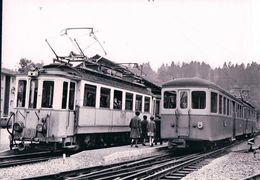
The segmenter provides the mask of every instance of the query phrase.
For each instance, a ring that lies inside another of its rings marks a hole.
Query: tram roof
[[[218,90],[224,94],[237,100],[241,102],[242,101],[238,99],[225,90],[219,86],[207,80],[199,78],[200,77],[191,77],[187,78],[178,78],[171,80],[167,82],[162,85],[162,88],[171,87],[201,87],[210,88]]]
[[[193,78],[177,78],[169,81],[163,84],[162,87],[210,87],[223,89],[221,88],[215,84],[207,80],[196,77],[191,77]]]
[[[55,64],[51,64],[44,66],[45,70],[46,70],[45,73],[52,75],[62,76],[66,76],[71,78],[73,79],[82,80],[82,79],[93,82],[98,83],[104,84],[109,86],[113,86],[118,88],[122,88],[123,87],[129,90],[135,91],[141,93],[146,93],[150,94],[148,89],[147,91],[147,87],[151,87],[151,91],[153,91],[154,87],[153,88],[150,84],[147,86],[147,81],[142,82],[144,83],[139,83],[128,81],[118,77],[110,76],[101,72],[99,72],[89,68],[75,67],[73,67],[66,65],[58,63],[53,63]]]
[[[189,78],[177,78],[169,81],[163,84],[162,83],[162,88],[173,87],[201,87],[212,88],[218,90],[224,94],[234,99],[235,99],[241,103],[243,103],[252,108],[254,108],[254,106],[248,102],[245,101],[241,99],[235,97],[231,94],[219,86],[214,83],[211,82],[207,80],[199,78],[200,77],[191,77]]]

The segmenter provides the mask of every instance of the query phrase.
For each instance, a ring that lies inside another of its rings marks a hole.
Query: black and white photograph
[[[2,0],[1,5],[2,18],[1,31],[1,108],[0,131],[0,180],[33,179],[47,179],[142,180],[168,179],[197,180],[249,180],[260,179],[260,1],[255,0],[97,0]]]

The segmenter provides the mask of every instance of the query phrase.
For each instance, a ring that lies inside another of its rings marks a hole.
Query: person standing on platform
[[[136,113],[135,111],[135,115],[131,120],[129,126],[131,129],[130,135],[131,141],[131,148],[133,145],[135,141],[135,147],[138,147],[137,142],[140,137],[141,133],[141,121],[140,116],[139,118],[140,113],[138,110]]]
[[[160,145],[162,145],[161,132],[161,117],[160,116],[156,116],[155,121],[156,128],[155,133],[155,145],[160,142]]]
[[[142,142],[143,146],[146,146],[145,142],[146,142],[148,130],[147,132],[147,126],[148,122],[146,114],[145,116],[144,114],[143,119],[141,123],[142,131]]]
[[[151,147],[153,147],[154,137],[156,128],[154,120],[154,117],[152,116],[151,115],[150,120],[147,125],[148,134],[147,132],[149,139],[149,143]]]

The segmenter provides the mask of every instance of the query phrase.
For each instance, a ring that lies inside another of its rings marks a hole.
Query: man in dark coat
[[[160,145],[162,145],[161,132],[161,117],[160,116],[156,116],[155,123],[156,127],[155,136],[155,145],[157,145],[157,142],[160,142]]]
[[[141,132],[141,119],[139,118],[140,112],[137,111],[135,114],[135,115],[131,120],[129,126],[131,128],[130,137],[132,139],[131,142],[131,146],[132,148],[133,144],[135,140],[135,147],[139,147],[137,145],[138,138],[140,138]]]
[[[145,147],[146,146],[145,141],[146,143],[147,135],[147,126],[148,122],[146,114],[145,116],[144,114],[143,119],[141,122],[142,132],[142,143]]]

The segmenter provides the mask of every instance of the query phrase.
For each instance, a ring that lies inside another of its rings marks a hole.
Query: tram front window
[[[183,91],[181,92],[180,93],[180,108],[182,109],[186,109],[188,106],[188,96],[187,92]]]
[[[26,87],[27,81],[25,80],[19,80],[18,85],[17,101],[17,107],[25,107],[26,90]]]
[[[53,104],[53,98],[54,86],[54,82],[52,81],[44,81],[43,84],[42,100],[42,107],[47,108],[52,108]]]
[[[34,80],[31,80],[30,84],[30,88],[29,103],[29,108],[36,108],[37,102],[38,86],[38,80],[36,79],[32,79]]]
[[[176,91],[165,91],[164,94],[164,102],[163,104],[165,109],[175,109],[176,107]]]
[[[195,109],[205,109],[206,105],[206,92],[202,91],[193,91],[192,94],[192,108]]]

